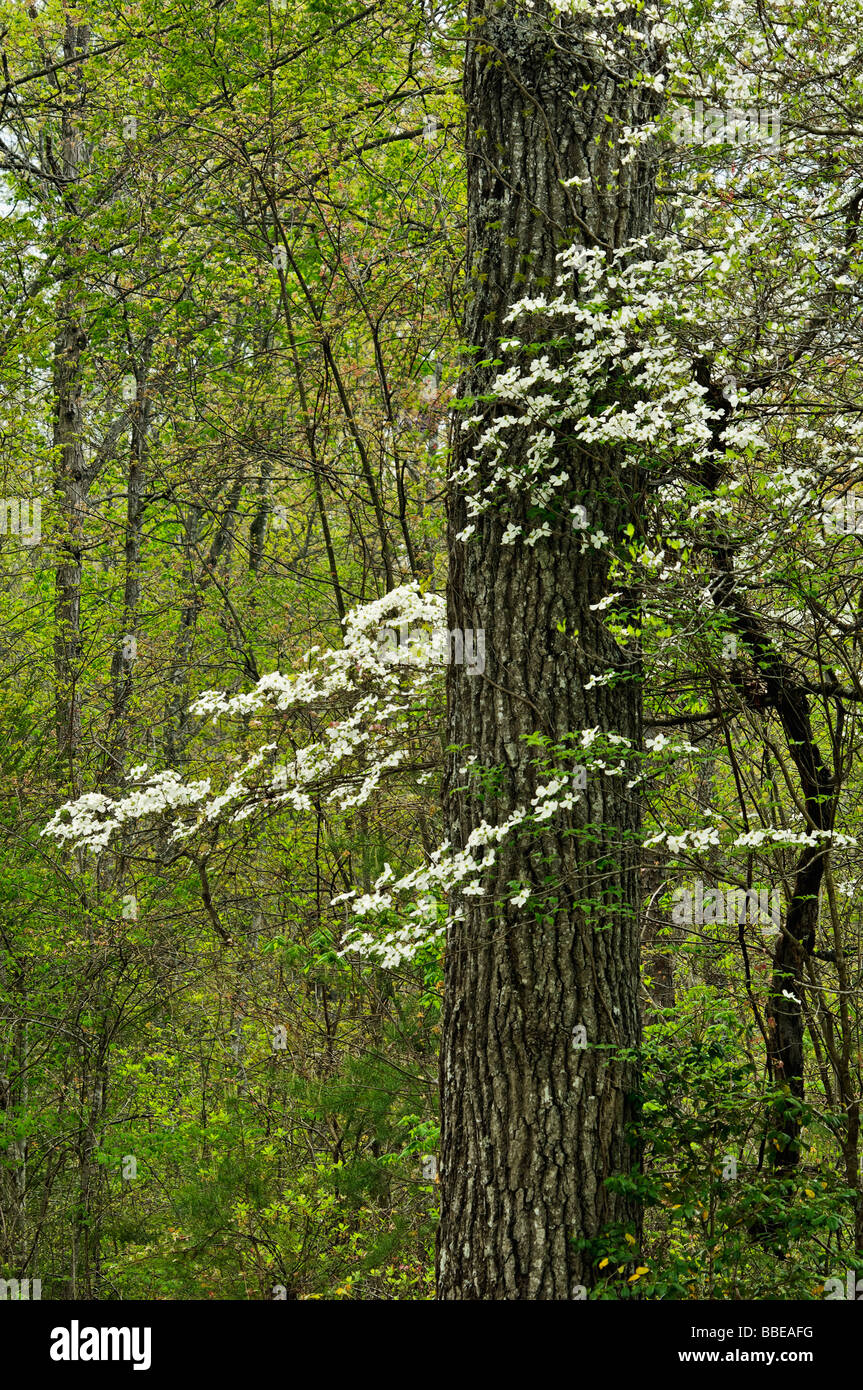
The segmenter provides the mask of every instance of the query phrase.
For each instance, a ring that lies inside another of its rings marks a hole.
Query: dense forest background
[[[500,14],[542,24],[544,61],[598,15],[612,38],[643,22],[645,6],[560,4],[214,0],[1,0],[0,87],[0,594],[0,1278],[37,1279],[49,1299],[433,1299],[441,1174],[438,1089],[448,892],[427,868],[446,839],[454,679],[507,694],[495,626],[512,622],[541,660],[545,633],[504,610],[475,612],[460,661],[443,599],[465,531],[446,519],[456,423],[494,393],[467,390],[465,324],[485,281],[468,252],[464,61]],[[641,1035],[632,1043],[631,1170],[611,1177],[641,1217],[609,1221],[582,1241],[590,1298],[822,1298],[863,1268],[860,819],[863,584],[860,211],[863,204],[863,67],[857,2],[697,0],[651,16],[651,62],[628,61],[638,121],[615,107],[599,137],[613,153],[603,178],[656,188],[639,259],[623,259],[572,215],[586,258],[566,265],[550,367],[541,285],[499,232],[513,302],[529,290],[517,339],[538,427],[566,431],[569,402],[592,424],[581,446],[623,461],[629,509],[615,530],[595,524],[590,492],[571,497],[571,531],[601,560],[590,609],[606,647],[582,643],[588,691],[636,680],[643,692],[642,740],[622,760],[602,711],[578,744],[589,787],[602,771],[622,786],[637,860]],[[556,912],[555,862],[546,854],[538,888],[512,899],[539,933]],[[531,753],[548,800],[571,762],[538,723]],[[529,541],[537,556],[556,517],[546,494],[525,504]],[[449,664],[413,649],[442,623]],[[505,171],[513,150],[502,140],[486,157]],[[494,805],[495,768],[484,768],[483,805]],[[553,160],[558,132],[535,136]],[[562,617],[561,643],[585,636]],[[578,830],[589,841],[603,805]]]

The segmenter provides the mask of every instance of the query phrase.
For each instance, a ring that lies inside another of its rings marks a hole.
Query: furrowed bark
[[[637,1064],[616,1051],[638,1045],[637,804],[620,780],[595,775],[572,812],[558,814],[539,838],[527,835],[503,841],[483,895],[449,902],[464,915],[448,933],[442,1047],[441,1221],[438,1242],[438,1296],[443,1299],[572,1299],[598,1280],[597,1259],[578,1247],[612,1223],[639,1238],[639,1210],[631,1198],[607,1187],[605,1179],[630,1172],[637,1157],[626,1137],[638,1084]],[[513,333],[505,314],[521,296],[554,289],[557,253],[574,241],[614,248],[649,230],[653,198],[649,156],[623,166],[615,140],[620,124],[638,125],[651,98],[605,66],[581,21],[557,16],[549,6],[471,0],[464,82],[467,112],[469,294],[463,334],[476,359],[462,382],[462,395],[482,396],[496,373],[482,362],[499,356],[499,340]],[[481,514],[468,544],[456,540],[468,521],[467,497],[456,483],[449,500],[449,626],[485,630],[486,673],[449,667],[446,811],[450,841],[460,850],[479,821],[499,822],[530,801],[543,777],[525,737],[538,733],[559,741],[574,731],[598,727],[640,744],[641,706],[636,659],[618,649],[591,606],[607,593],[608,552],[583,548],[570,515],[554,517],[551,535],[533,546],[501,544],[507,521],[524,522],[523,503]],[[563,445],[556,456],[589,511],[591,527],[616,537],[630,515],[626,480],[617,459]],[[475,430],[456,431],[453,464],[459,470],[476,444]],[[611,667],[629,678],[586,691],[588,675]],[[541,911],[513,905],[513,881],[528,885]],[[459,771],[471,755],[493,780]],[[649,42],[638,49],[637,63],[659,62]],[[573,1029],[585,1028],[588,1047],[575,1049]],[[619,18],[638,27],[634,12]],[[561,180],[583,180],[567,190]]]

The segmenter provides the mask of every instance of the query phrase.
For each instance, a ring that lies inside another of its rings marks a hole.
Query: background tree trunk
[[[58,307],[58,330],[54,353],[53,386],[55,407],[54,440],[56,467],[55,491],[60,511],[59,557],[55,577],[55,646],[56,732],[58,753],[62,761],[67,760],[72,781],[81,733],[81,694],[79,684],[79,666],[81,654],[81,593],[84,522],[89,487],[84,456],[82,400],[82,364],[87,338],[75,301],[76,269],[86,250],[85,242],[73,232],[79,213],[75,197],[82,152],[82,124],[86,99],[81,67],[73,68],[62,109],[62,174],[65,190],[62,209],[69,221],[63,235],[61,255],[70,280]],[[67,16],[63,45],[64,59],[70,63],[89,52],[89,29]]]

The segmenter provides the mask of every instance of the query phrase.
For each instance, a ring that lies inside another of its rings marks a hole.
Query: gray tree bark
[[[578,1247],[613,1222],[639,1238],[639,1209],[630,1197],[608,1189],[605,1179],[630,1172],[638,1157],[627,1136],[639,1083],[637,1063],[617,1052],[639,1044],[637,806],[624,781],[595,774],[576,808],[549,821],[543,833],[503,842],[483,895],[450,902],[465,915],[448,933],[441,1063],[442,1119],[438,1295],[442,1299],[572,1299],[600,1279],[596,1256]],[[462,384],[463,396],[488,392],[500,338],[513,335],[504,315],[522,295],[554,290],[557,252],[573,242],[615,248],[650,229],[654,179],[649,154],[623,165],[617,140],[621,124],[638,126],[653,109],[654,97],[603,62],[581,19],[562,18],[547,4],[471,0],[464,80],[467,114],[468,206],[468,294],[463,333],[475,359]],[[455,484],[449,502],[449,625],[485,630],[486,674],[470,676],[463,665],[449,667],[446,811],[450,841],[458,850],[481,819],[498,823],[530,801],[543,777],[525,737],[539,732],[558,742],[573,731],[597,727],[640,742],[641,704],[637,654],[619,649],[591,606],[607,593],[608,552],[583,548],[568,512],[553,518],[551,535],[534,546],[501,544],[507,522],[526,520],[523,502],[482,514],[468,543],[455,539],[469,521],[464,490]],[[632,513],[631,480],[613,456],[562,445],[557,457],[571,477],[570,500],[584,501],[592,528],[615,538]],[[456,431],[452,466],[458,471],[476,444],[476,430]],[[541,912],[511,904],[513,880],[529,885]],[[633,47],[632,63],[658,66],[660,58],[650,41]],[[469,755],[493,774],[493,793],[479,775],[459,773]],[[586,691],[590,674],[613,668],[624,678]],[[635,12],[596,25],[643,24]],[[579,1024],[585,1029],[587,1048],[573,1046]],[[486,425],[500,409],[490,404],[483,413]]]
[[[53,386],[55,412],[53,441],[57,460],[55,487],[62,523],[58,544],[59,557],[55,577],[55,636],[56,738],[60,759],[68,760],[71,781],[81,733],[81,692],[78,684],[81,649],[81,589],[84,522],[89,487],[84,458],[82,402],[82,361],[87,337],[75,307],[75,269],[86,248],[83,239],[68,230],[64,232],[62,256],[69,273],[69,286],[63,293],[58,310],[58,330],[54,353]],[[62,105],[61,124],[62,141],[61,168],[64,183],[63,212],[73,227],[79,214],[75,194],[82,154],[81,126],[87,96],[80,65],[68,80],[70,90]],[[67,18],[63,41],[64,59],[69,63],[89,53],[90,29]]]

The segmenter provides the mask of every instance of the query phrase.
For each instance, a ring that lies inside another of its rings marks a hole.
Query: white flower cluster
[[[555,769],[550,780],[538,786],[529,806],[519,805],[504,821],[494,826],[483,820],[472,829],[464,849],[458,851],[447,840],[432,854],[429,863],[396,879],[388,863],[369,894],[349,891],[333,901],[349,903],[354,916],[360,918],[395,912],[410,919],[406,924],[379,936],[358,929],[348,935],[342,954],[354,952],[378,958],[386,966],[395,966],[411,958],[421,944],[442,936],[448,924],[463,915],[458,907],[451,908],[447,916],[430,931],[426,920],[416,923],[412,909],[399,909],[399,899],[413,901],[418,894],[431,895],[438,902],[453,897],[482,897],[487,895],[486,874],[496,861],[499,845],[514,831],[539,827],[561,812],[572,810],[586,786],[588,770],[621,777],[626,769],[626,762],[610,762],[603,754],[607,748],[632,748],[628,738],[596,727],[576,732],[572,739],[573,750],[596,750],[578,766]],[[522,886],[509,900],[515,906],[524,906],[530,895],[530,889]]]
[[[398,768],[408,757],[408,740],[399,736],[407,728],[409,711],[428,698],[435,680],[440,679],[440,666],[430,648],[408,668],[393,666],[379,643],[380,626],[423,624],[440,627],[445,617],[445,604],[439,596],[422,592],[414,581],[356,609],[346,617],[344,647],[321,652],[316,646],[306,654],[307,669],[293,676],[275,672],[263,676],[251,692],[232,695],[207,690],[192,704],[193,712],[213,715],[213,723],[224,717],[242,718],[264,709],[280,716],[293,708],[328,708],[338,696],[350,703],[349,712],[329,724],[318,739],[294,750],[291,760],[278,766],[264,778],[254,777],[279,747],[271,742],[258,749],[218,795],[210,798],[211,779],[185,784],[174,771],[153,774],[143,787],[118,800],[93,792],[61,807],[41,833],[97,850],[105,849],[115,831],[128,822],[180,808],[198,807],[194,819],[174,822],[174,837],[186,838],[230,812],[232,822],[242,821],[259,809],[283,806],[299,813],[312,809],[312,790],[345,808],[364,804],[387,774]],[[133,781],[143,777],[147,767],[137,767],[128,774]]]
[[[600,530],[588,531],[583,522],[584,505],[570,500],[565,454],[573,443],[617,449],[625,466],[628,457],[648,451],[653,459],[685,457],[690,467],[712,450],[715,415],[706,402],[707,388],[694,381],[690,356],[679,348],[679,329],[699,325],[706,283],[716,288],[738,272],[726,255],[685,249],[672,237],[654,244],[643,238],[620,249],[610,259],[601,250],[574,247],[560,255],[559,295],[522,298],[506,315],[510,323],[539,315],[558,325],[566,344],[565,359],[554,361],[547,352],[500,370],[489,387],[494,399],[488,415],[471,415],[459,424],[463,434],[479,430],[469,455],[452,478],[466,490],[469,523],[458,538],[466,542],[475,532],[475,518],[492,508],[503,512],[520,497],[533,507],[572,517],[573,527],[582,532],[582,549],[607,545],[610,538]],[[726,444],[737,451],[764,446],[753,424],[741,418],[726,424]],[[533,543],[552,532],[547,518],[528,528],[508,519],[502,543]],[[524,351],[518,337],[501,342],[503,352]],[[608,399],[608,380],[626,381]],[[579,289],[575,298],[568,287],[577,272]],[[512,447],[516,430],[524,436],[519,448]]]
[[[725,842],[725,849],[747,849],[758,848],[765,844],[775,847],[792,847],[815,846],[820,843],[837,847],[854,847],[858,843],[856,837],[846,835],[840,832],[815,830],[797,832],[789,829],[758,829],[743,833]],[[701,830],[683,830],[675,835],[663,829],[644,841],[645,847],[655,847],[664,844],[673,855],[685,851],[698,852],[721,845],[718,827],[709,827]]]
[[[78,846],[86,846],[98,850],[106,848],[113,834],[124,825],[151,814],[162,814],[167,811],[200,803],[211,792],[209,779],[185,785],[176,772],[166,771],[151,775],[146,784],[117,801],[99,793],[89,793],[60,807],[41,833],[51,835],[61,841],[69,841]],[[130,779],[141,779],[147,770],[146,765],[131,770]]]

